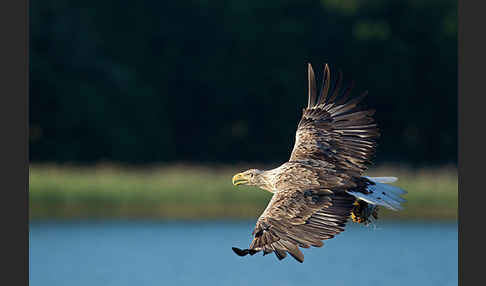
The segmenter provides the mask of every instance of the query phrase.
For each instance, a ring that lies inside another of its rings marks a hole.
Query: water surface
[[[378,222],[377,228],[352,225],[333,239],[325,241],[324,247],[304,249],[305,261],[302,265],[289,256],[280,262],[274,255],[238,257],[231,250],[231,246],[248,247],[255,221],[201,222],[114,221],[91,221],[71,222],[34,222],[30,224],[29,279],[31,286],[79,285],[102,286],[149,285],[280,285],[376,285],[457,285],[458,273],[457,223],[410,222],[394,223]]]

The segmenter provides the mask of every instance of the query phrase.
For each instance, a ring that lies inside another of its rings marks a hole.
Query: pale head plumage
[[[273,174],[272,172],[255,169],[249,169],[249,170],[239,173],[233,176],[232,181],[233,185],[237,186],[240,185],[256,186],[268,191],[273,192],[273,188],[272,184]]]

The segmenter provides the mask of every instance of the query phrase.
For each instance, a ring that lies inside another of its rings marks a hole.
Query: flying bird
[[[355,98],[349,97],[354,84],[342,90],[342,75],[340,71],[336,81],[331,85],[329,65],[325,64],[323,81],[318,98],[313,67],[308,63],[308,102],[297,128],[294,146],[289,161],[274,169],[268,170],[251,169],[235,175],[232,179],[233,185],[252,185],[273,193],[271,200],[257,221],[250,246],[246,249],[232,248],[238,256],[253,255],[261,251],[265,255],[273,252],[280,261],[289,254],[299,262],[304,262],[304,256],[299,248],[323,247],[323,240],[330,239],[343,231],[349,218],[356,223],[368,224],[377,219],[378,207],[381,206],[395,211],[400,210],[405,199],[400,196],[407,192],[390,184],[398,179],[394,177],[368,177],[362,175],[370,164],[375,152],[377,138],[381,135],[373,117],[374,110],[364,108],[361,103],[367,92]]]

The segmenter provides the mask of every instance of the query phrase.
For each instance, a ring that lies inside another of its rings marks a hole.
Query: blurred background
[[[332,285],[346,285],[358,282],[368,285],[457,285],[457,1],[361,1],[355,0],[275,1],[98,1],[30,1],[30,285],[251,285],[263,283],[285,285],[328,283]],[[369,90],[366,105],[377,110],[375,117],[381,130],[375,162],[368,175],[400,177],[396,185],[408,190],[406,209],[400,212],[382,210],[377,224],[369,227],[350,225],[347,231],[326,242],[322,249],[303,250],[307,259],[302,266],[289,258],[279,263],[274,257],[236,257],[230,246],[244,247],[249,244],[254,223],[269,201],[270,194],[255,188],[233,188],[231,175],[249,168],[274,168],[287,160],[293,147],[296,127],[307,101],[307,62],[311,62],[320,80],[325,62],[335,71],[342,69],[346,83],[355,82],[354,96]],[[372,275],[379,267],[381,275]]]

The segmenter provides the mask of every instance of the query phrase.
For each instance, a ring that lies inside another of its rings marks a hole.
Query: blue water
[[[351,225],[342,233],[333,239],[325,241],[324,247],[304,249],[305,260],[302,265],[289,256],[280,262],[273,254],[262,257],[260,253],[254,256],[238,257],[231,250],[232,245],[242,248],[249,245],[254,222],[201,222],[113,221],[85,222],[34,222],[30,224],[29,276],[30,286],[80,285],[84,286],[167,285],[264,285],[371,285],[375,286],[384,285],[457,285],[458,271],[457,223],[387,223],[379,222],[376,228]]]

